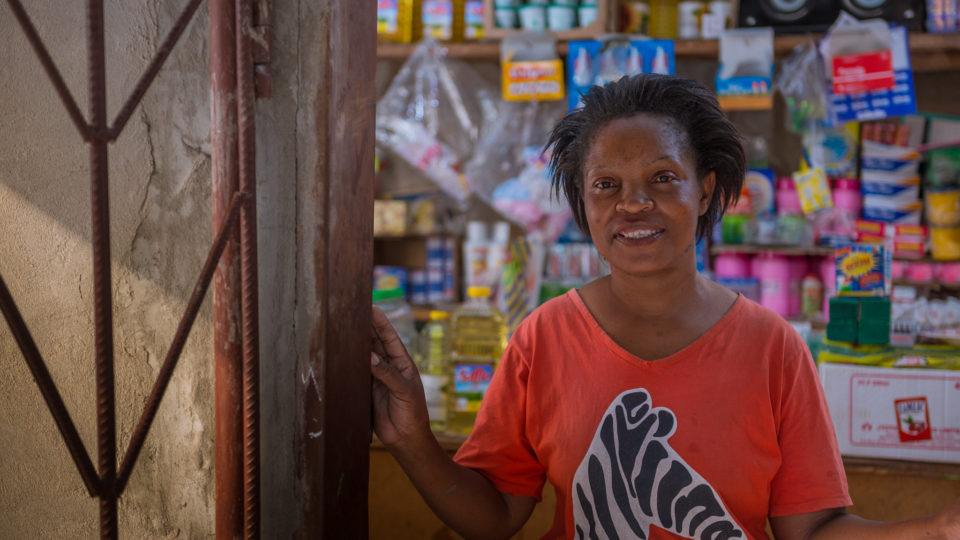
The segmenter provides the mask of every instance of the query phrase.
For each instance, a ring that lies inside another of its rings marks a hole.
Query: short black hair
[[[553,189],[556,195],[565,195],[577,224],[584,233],[589,234],[583,198],[583,165],[593,140],[601,128],[613,120],[643,114],[662,116],[675,123],[685,134],[696,161],[696,174],[701,181],[711,170],[716,174],[716,185],[708,210],[698,221],[697,238],[708,236],[729,206],[735,204],[740,194],[746,169],[742,140],[736,128],[721,110],[713,93],[698,82],[673,76],[642,74],[628,77],[600,86],[595,86],[582,96],[582,107],[567,114],[554,128],[544,151],[552,151],[550,162]]]

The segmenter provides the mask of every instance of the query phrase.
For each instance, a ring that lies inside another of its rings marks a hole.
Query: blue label
[[[454,365],[454,389],[457,394],[478,394],[482,396],[488,388],[493,377],[494,367],[492,364],[471,364],[465,363]]]
[[[839,95],[831,94],[831,102],[835,120],[840,122],[872,120],[916,114],[916,103],[912,70],[910,64],[906,32],[904,27],[891,25],[891,39],[893,43],[895,87],[891,90],[880,90],[861,94]],[[897,58],[902,58],[902,62],[898,66]]]
[[[658,73],[671,75],[676,73],[674,41],[670,40],[645,40],[629,40],[629,46],[618,47],[608,60],[613,62],[606,67],[614,72],[603,75],[612,80],[616,80],[623,76],[634,75],[640,73]],[[566,73],[568,93],[568,106],[571,111],[580,106],[581,95],[587,93],[591,87],[601,82],[600,62],[604,51],[602,42],[594,40],[569,41],[566,65]]]

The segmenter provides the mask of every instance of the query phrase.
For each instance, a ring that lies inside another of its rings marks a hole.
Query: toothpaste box
[[[841,453],[847,456],[956,463],[960,463],[960,372],[946,370],[868,367],[850,364],[822,363],[819,368],[822,384],[836,433]]]

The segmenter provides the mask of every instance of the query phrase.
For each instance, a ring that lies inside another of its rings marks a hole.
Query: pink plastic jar
[[[906,278],[906,270],[909,263],[899,260],[893,260],[891,267],[891,278],[894,280],[901,280]]]
[[[769,253],[764,253],[759,256],[758,270],[761,287],[761,304],[784,317],[789,317],[790,299],[790,291],[791,265],[788,257]]]
[[[796,190],[794,180],[790,177],[785,176],[779,178],[777,182],[776,201],[778,215],[794,215],[802,213],[802,209],[799,196]]]
[[[925,262],[911,262],[907,264],[905,276],[909,281],[922,284],[931,283],[934,279],[934,268],[933,264]]]
[[[859,218],[862,204],[862,199],[859,182],[855,179],[845,178],[839,178],[834,183],[832,194],[834,206],[838,209],[847,213],[853,221]]]
[[[942,263],[938,265],[937,272],[937,277],[940,282],[944,284],[953,285],[960,283],[960,263],[954,263]]]
[[[749,255],[733,253],[723,253],[718,255],[714,259],[714,274],[716,278],[723,278],[734,279],[747,278],[751,276],[751,258]]]

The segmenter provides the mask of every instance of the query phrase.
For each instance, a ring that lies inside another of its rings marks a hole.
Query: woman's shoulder
[[[757,345],[773,345],[778,348],[782,347],[788,359],[793,355],[788,353],[802,352],[806,350],[805,342],[793,325],[779,314],[741,295],[736,302],[738,311],[734,326],[736,331],[751,343],[751,347],[760,350],[768,348]]]
[[[521,322],[510,342],[520,346],[529,346],[539,340],[570,332],[572,328],[579,326],[577,322],[582,320],[581,303],[576,289],[571,289],[570,291],[547,301],[535,309]]]

